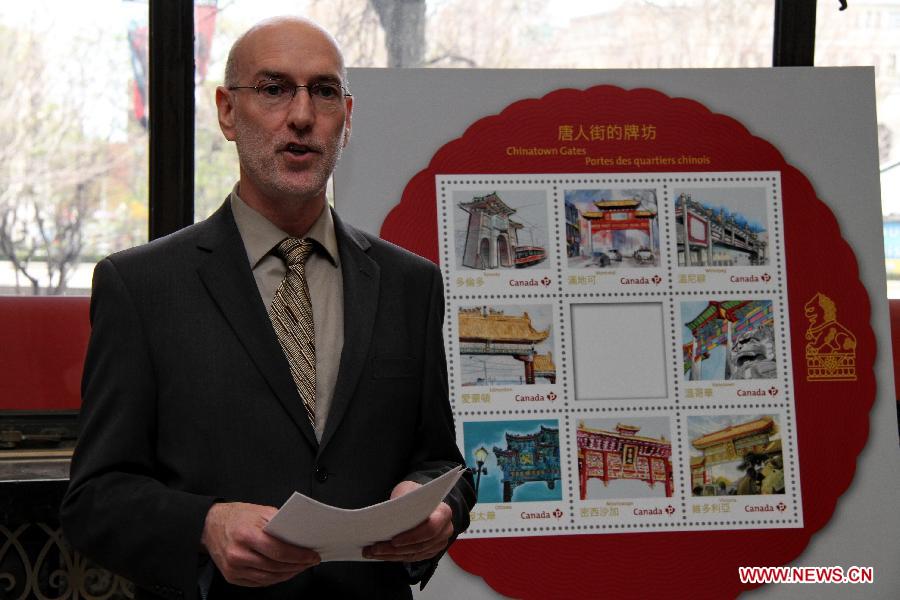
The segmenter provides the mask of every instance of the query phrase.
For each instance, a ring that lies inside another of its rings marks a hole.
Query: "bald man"
[[[425,584],[450,542],[466,527],[474,496],[468,474],[421,525],[364,549],[358,562],[322,562],[315,550],[289,545],[264,533],[264,525],[295,490],[331,505],[354,509],[402,495],[462,463],[447,396],[446,368],[441,335],[444,302],[439,271],[432,263],[346,225],[326,204],[325,185],[350,138],[353,103],[340,50],[330,34],[305,19],[279,18],[259,23],[238,39],[228,56],[225,85],[216,89],[219,124],[226,139],[235,142],[240,164],[239,180],[221,208],[207,220],[149,244],[112,255],[96,266],[91,307],[92,331],[83,378],[82,432],[73,458],[70,485],[60,512],[64,530],[73,546],[137,584],[140,598],[409,598],[411,582]]]

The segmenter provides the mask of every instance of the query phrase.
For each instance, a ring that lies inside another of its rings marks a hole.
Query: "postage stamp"
[[[780,174],[769,172],[699,173],[447,175],[436,176],[441,267],[446,287],[445,340],[451,398],[456,418],[458,441],[476,481],[478,500],[467,536],[483,537],[572,533],[796,527],[803,526],[793,420],[793,372],[785,282]],[[829,299],[822,296],[804,308],[810,324],[807,360],[814,375],[849,378],[855,340],[837,324]]]

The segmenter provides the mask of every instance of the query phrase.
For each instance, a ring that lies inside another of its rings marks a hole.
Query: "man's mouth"
[[[292,155],[299,156],[305,155],[312,152],[316,152],[316,150],[308,145],[296,143],[287,143],[282,150]]]

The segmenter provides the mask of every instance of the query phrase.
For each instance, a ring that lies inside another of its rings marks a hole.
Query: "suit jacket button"
[[[314,472],[315,477],[318,482],[323,483],[327,480],[328,476],[327,470],[321,466],[316,466]]]

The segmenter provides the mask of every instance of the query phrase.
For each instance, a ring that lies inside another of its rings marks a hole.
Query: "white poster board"
[[[406,183],[428,164],[435,152],[480,118],[498,113],[515,100],[540,97],[555,89],[570,87],[582,89],[606,83],[628,89],[650,87],[671,96],[695,99],[713,111],[733,117],[757,135],[774,144],[825,196],[860,264],[860,278],[868,291],[879,352],[875,365],[879,393],[871,413],[869,441],[859,459],[858,470],[849,490],[840,499],[834,516],[794,564],[812,566],[874,566],[875,584],[855,586],[801,585],[767,586],[752,594],[775,598],[889,597],[900,588],[900,520],[894,515],[900,470],[881,235],[872,69],[790,69],[728,70],[564,71],[350,70],[350,82],[354,93],[353,138],[335,174],[336,207],[345,220],[376,234],[389,210],[398,203]],[[493,598],[498,596],[481,580],[465,573],[445,558],[433,580],[419,598]],[[602,314],[584,314],[577,318],[603,319]]]

